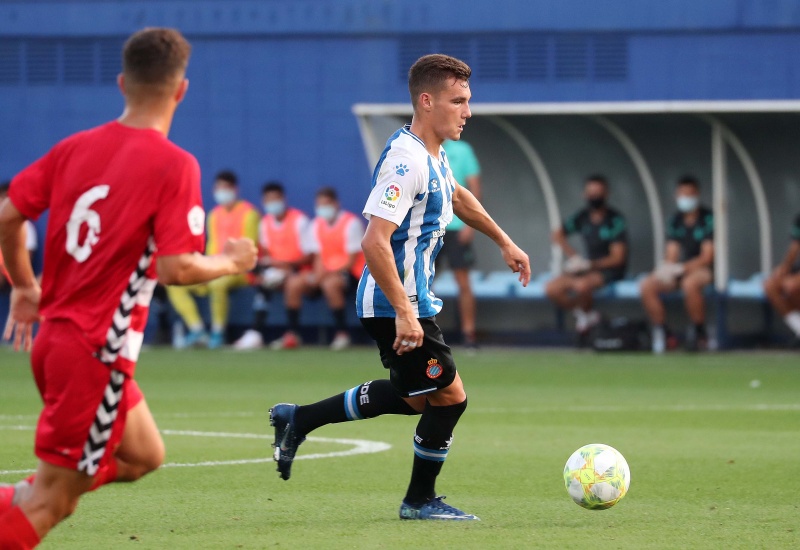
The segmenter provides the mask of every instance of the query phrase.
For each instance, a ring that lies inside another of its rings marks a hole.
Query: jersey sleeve
[[[13,178],[9,190],[9,198],[13,204],[22,215],[29,219],[36,220],[50,205],[50,200],[53,181],[53,174],[55,162],[56,148],[27,167]]]
[[[417,196],[427,190],[427,183],[425,179],[425,171],[406,156],[399,155],[385,158],[363,210],[364,217],[369,220],[373,215],[391,222],[399,227],[414,204]]]
[[[565,235],[571,235],[575,233],[580,231],[582,227],[582,218],[583,210],[577,212],[565,220],[562,226],[562,229]]]
[[[350,222],[346,230],[346,241],[345,245],[347,254],[354,254],[362,251],[361,244],[364,234],[364,228],[359,219],[354,217]]]
[[[679,240],[678,230],[679,224],[679,220],[680,214],[674,214],[669,220],[668,225],[666,229],[666,241],[675,241]]]
[[[259,245],[263,251],[268,251],[269,247],[269,241],[266,229],[266,217],[263,217],[259,222],[258,232],[259,236]]]
[[[304,254],[312,254],[319,250],[315,235],[312,229],[312,225],[308,217],[303,214],[297,218],[297,234],[300,240],[300,248]]]
[[[471,145],[465,142],[463,163],[464,175],[466,177],[479,176],[481,171],[480,165],[478,160]],[[463,185],[467,182],[457,182]]]
[[[800,214],[798,214],[794,221],[791,232],[791,238],[794,240],[800,241]]]
[[[259,241],[259,227],[260,217],[257,210],[252,206],[245,215],[244,224],[244,237],[250,238],[256,245]]]
[[[624,217],[621,214],[617,213],[613,216],[610,230],[609,241],[613,243],[627,243],[628,239],[627,230],[627,223]]]
[[[713,242],[714,236],[714,218],[713,213],[709,211],[704,215],[703,224],[703,236],[702,241],[712,240]]]
[[[164,189],[154,220],[154,236],[159,255],[173,255],[203,251],[205,230],[205,215],[202,205],[200,186],[200,170],[196,159],[187,153],[185,160],[170,177],[170,181],[165,182]]]
[[[321,245],[317,237],[317,233],[315,230],[315,222],[311,221],[306,225],[306,229],[303,233],[304,237],[304,251],[308,254],[318,254],[321,250]]]

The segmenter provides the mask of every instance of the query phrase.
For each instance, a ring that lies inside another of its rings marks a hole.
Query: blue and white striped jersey
[[[426,150],[423,142],[410,131],[410,124],[390,136],[373,174],[372,190],[363,211],[365,217],[377,216],[392,222],[398,226],[390,238],[398,273],[418,318],[432,317],[441,311],[442,301],[433,295],[431,288],[435,272],[435,259],[442,246],[445,228],[453,217],[452,201],[455,185],[444,150],[440,146],[438,159],[433,157]],[[371,275],[366,266],[359,282],[356,301],[358,317],[396,317],[395,311]]]

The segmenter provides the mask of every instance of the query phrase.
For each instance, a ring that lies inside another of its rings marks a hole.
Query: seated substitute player
[[[229,295],[231,291],[249,285],[252,280],[250,274],[238,274],[221,277],[205,284],[188,287],[180,286],[168,287],[167,291],[171,303],[188,328],[188,332],[181,347],[186,347],[205,342],[209,349],[216,349],[224,344],[224,335],[228,320],[229,304]],[[208,215],[207,224],[208,241],[206,245],[206,255],[215,255],[220,253],[225,243],[230,239],[249,238],[254,244],[258,242],[259,213],[252,204],[238,197],[238,178],[232,171],[224,170],[216,175],[214,185],[214,199],[217,205]],[[212,323],[210,336],[206,331],[193,295],[209,297]]]
[[[322,292],[333,315],[335,324],[335,335],[330,346],[333,351],[339,351],[348,347],[351,341],[346,325],[345,304],[348,291],[356,286],[365,264],[361,243],[364,232],[363,225],[355,214],[342,210],[335,189],[325,186],[316,193],[315,216],[311,223],[308,238],[308,249],[314,254],[313,269],[309,272],[302,272],[291,275],[285,283],[285,301],[289,326],[285,334],[271,344],[271,349],[292,349],[300,346],[299,329],[299,318],[303,297]]]
[[[268,305],[272,292],[282,290],[288,277],[296,273],[307,272],[311,270],[311,259],[309,239],[309,219],[303,212],[295,208],[287,206],[284,186],[279,182],[274,181],[266,183],[262,190],[263,207],[266,214],[262,218],[259,229],[261,253],[259,262],[258,293],[254,302],[254,324],[234,344],[234,349],[242,350],[257,349],[263,347],[263,334],[265,329],[268,311]]]
[[[766,295],[774,308],[782,317],[794,335],[793,347],[800,347],[800,214],[798,214],[794,221],[791,232],[791,243],[782,262],[776,267],[771,275],[765,282],[764,287]]]
[[[627,265],[628,251],[626,221],[618,211],[608,205],[609,183],[603,175],[592,175],[585,180],[584,191],[586,206],[564,222],[562,227],[553,232],[552,239],[562,250],[567,259],[564,266],[564,272],[549,281],[546,287],[546,295],[561,308],[572,310],[576,320],[576,329],[582,337],[601,320],[599,313],[593,309],[593,292],[608,284],[624,278]],[[581,256],[570,245],[566,237],[577,233],[582,235],[586,257]]]
[[[686,346],[689,350],[704,349],[707,345],[707,335],[705,325],[705,305],[703,293],[704,288],[713,281],[714,246],[713,239],[713,212],[700,203],[700,188],[698,180],[692,176],[685,176],[678,181],[675,193],[677,210],[668,223],[665,257],[663,263],[641,283],[641,299],[652,326],[652,348],[654,353],[661,353],[673,345],[674,339],[666,324],[665,311],[660,294],[680,288],[683,292],[686,311],[692,323],[687,331]]]
[[[469,271],[475,264],[475,253],[472,245],[474,238],[474,230],[454,215],[452,222],[446,227],[447,235],[436,267],[444,258],[452,270],[459,289],[458,304],[463,342],[467,349],[473,351],[477,349],[476,332],[476,301],[471,286]],[[480,165],[472,147],[463,140],[456,141],[446,140],[443,145],[456,182],[468,188],[477,199],[481,200],[481,184]]]
[[[108,483],[133,481],[158,468],[164,457],[163,443],[147,404],[133,377],[156,275],[164,284],[193,284],[247,271],[255,265],[257,250],[247,238],[227,242],[218,256],[203,257],[204,220],[199,183],[199,166],[193,156],[166,140],[174,113],[189,87],[185,72],[191,47],[178,31],[169,29],[145,29],[130,36],[123,49],[123,72],[117,79],[125,100],[125,110],[118,120],[68,137],[11,180],[10,199],[0,208],[0,243],[14,287],[5,338],[13,338],[15,348],[31,349],[33,324],[41,322],[31,358],[33,373],[44,404],[37,426],[35,451],[39,461],[35,475],[15,486],[0,487],[0,549],[32,549],[58,523],[73,513],[82,494]],[[36,281],[25,246],[24,219],[35,219],[49,208],[42,289]]]
[[[389,379],[369,381],[333,397],[308,406],[277,404],[271,410],[270,422],[275,428],[274,456],[282,479],[289,480],[296,451],[309,432],[326,424],[370,418],[386,414],[421,415],[413,442],[414,458],[409,488],[398,512],[401,519],[474,520],[479,518],[447,504],[435,492],[435,484],[453,439],[453,431],[467,404],[467,396],[449,349],[434,319],[443,304],[430,290],[436,255],[441,248],[445,229],[455,213],[469,226],[483,232],[498,244],[507,265],[516,273],[524,286],[530,279],[529,259],[498,226],[469,191],[455,183],[441,143],[446,139],[458,139],[471,113],[468,104],[471,94],[468,81],[471,71],[464,62],[438,54],[421,57],[409,70],[409,89],[414,110],[412,123],[392,134],[373,174],[372,190],[363,212],[369,223],[362,244],[367,264],[358,286],[357,311],[367,331],[377,343],[382,364],[389,370]],[[408,168],[398,173],[398,164]]]
[[[38,240],[36,228],[32,222],[27,219],[25,223],[26,247],[32,262],[38,247]],[[5,292],[10,290],[10,280],[5,269],[2,253],[0,253],[0,292]],[[0,184],[0,206],[7,198],[10,185],[10,181],[5,181]]]

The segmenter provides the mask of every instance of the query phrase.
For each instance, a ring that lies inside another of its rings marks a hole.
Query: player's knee
[[[763,288],[766,295],[770,296],[775,295],[779,291],[780,285],[779,280],[775,276],[771,276],[763,282]]]
[[[782,289],[785,294],[793,296],[800,293],[800,280],[790,278],[786,278],[782,283]]]
[[[657,284],[655,279],[653,276],[649,276],[641,281],[640,286],[640,293],[643,295],[652,295],[656,293],[657,289]]]

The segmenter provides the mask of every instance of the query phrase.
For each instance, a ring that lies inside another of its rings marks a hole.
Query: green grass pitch
[[[385,376],[373,349],[362,348],[336,354],[312,348],[295,352],[238,354],[233,352],[150,350],[143,352],[137,377],[164,434],[170,464],[191,465],[166,467],[133,485],[112,485],[85,497],[76,513],[53,532],[42,548],[107,548],[129,544],[138,548],[403,548],[433,546],[448,548],[800,548],[800,482],[795,463],[800,455],[800,362],[797,355],[753,353],[651,356],[483,349],[476,357],[455,355],[471,400],[437,487],[451,503],[481,517],[480,523],[401,522],[396,515],[409,476],[415,418],[389,417],[325,427],[312,435],[330,439],[356,439],[392,445],[382,452],[297,461],[291,481],[279,481],[270,456],[267,408],[277,401],[307,402],[332,395],[367,380]],[[33,465],[32,438],[39,403],[24,355],[17,355],[0,348],[0,471],[0,482],[12,482]],[[568,456],[583,443],[604,442],[622,451],[631,466],[632,480],[629,494],[612,510],[592,512],[576,506],[563,487],[562,470]],[[352,442],[308,441],[300,453],[322,455],[354,449]]]

